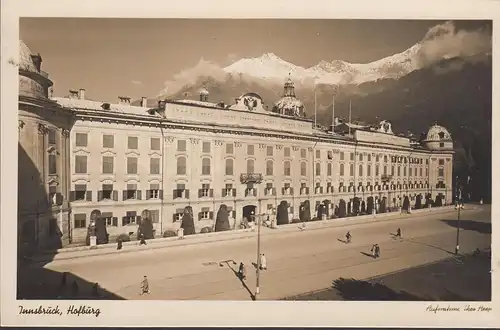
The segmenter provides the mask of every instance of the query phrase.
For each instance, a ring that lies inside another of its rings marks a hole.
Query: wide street
[[[268,270],[261,272],[259,299],[279,299],[330,287],[335,279],[342,278],[365,279],[436,261],[450,257],[455,250],[457,211],[443,213],[421,213],[402,219],[313,230],[298,230],[270,236],[263,236],[261,240],[261,252],[267,255]],[[105,255],[66,260],[54,260],[44,268],[59,272],[67,271],[89,282],[98,282],[103,289],[126,299],[177,300],[201,299],[206,300],[249,300],[255,289],[255,269],[252,264],[256,258],[257,238],[253,238],[193,245],[175,246],[129,253]],[[471,205],[461,212],[460,253],[467,253],[476,249],[489,247],[491,243],[491,210],[489,205]],[[247,265],[247,279],[244,284],[234,275],[241,261]],[[140,283],[144,275],[148,275],[151,295],[139,295]],[[371,246],[376,243],[381,246],[381,258],[373,259],[369,255]],[[348,229],[352,234],[352,241],[349,245],[342,242]],[[402,230],[402,240],[393,236],[399,226]]]

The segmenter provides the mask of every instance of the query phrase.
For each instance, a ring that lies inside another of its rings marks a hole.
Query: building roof
[[[437,141],[452,140],[450,134],[447,129],[442,126],[435,124],[429,130],[427,134],[426,140],[429,141]]]
[[[50,99],[56,102],[63,107],[71,108],[76,110],[80,109],[87,110],[104,111],[102,105],[107,102],[89,100],[87,99],[69,98],[59,97],[54,97]],[[148,116],[152,116],[147,113],[148,108],[139,106],[135,106],[128,104],[122,104],[110,103],[109,111],[113,111],[121,113],[125,113],[137,115]]]
[[[30,50],[26,44],[21,40],[19,42],[19,68],[27,71],[39,73],[35,65],[31,56],[32,54]]]

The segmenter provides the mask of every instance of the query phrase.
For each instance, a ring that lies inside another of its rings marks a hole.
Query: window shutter
[[[92,191],[86,191],[86,200],[88,201],[92,201]]]
[[[63,197],[61,193],[56,193],[56,205],[62,205],[63,201]]]
[[[198,189],[198,198],[201,198],[202,196],[202,189]]]
[[[149,200],[151,195],[151,193],[150,195],[151,190],[146,190],[146,200]]]
[[[285,195],[285,188],[282,188],[281,190],[281,194],[284,195]]]
[[[202,212],[199,212],[198,215],[198,220],[199,222],[202,218]]]
[[[103,191],[98,191],[98,201],[99,201],[103,200]]]
[[[276,196],[276,188],[272,188],[272,192],[273,196]]]
[[[142,190],[137,190],[137,192],[136,197],[137,195],[137,200],[141,200],[142,198]]]
[[[185,198],[187,199],[191,198],[188,196],[190,196],[190,192],[188,188],[186,191],[185,189]]]
[[[172,222],[176,222],[177,218],[176,220],[176,214],[174,213],[173,215]]]
[[[236,188],[233,188],[232,191],[232,196],[235,197],[236,197]]]
[[[141,224],[141,216],[136,216],[136,222],[137,224]]]
[[[290,191],[291,195],[295,194],[294,193],[294,188],[292,187],[291,186]]]
[[[221,189],[221,195],[222,197],[226,197],[227,195],[226,194],[226,190],[225,189]]]
[[[159,199],[163,200],[163,190],[159,190]]]
[[[213,219],[213,217],[214,213],[215,212],[211,211],[209,213],[209,217],[212,221]]]
[[[125,201],[127,196],[126,197],[127,191],[128,190],[123,190],[122,193],[122,200]]]
[[[118,218],[116,217],[112,217],[112,225],[116,227],[117,225],[118,227]]]
[[[173,192],[173,196],[172,194],[173,198],[173,199],[177,198],[177,189],[174,189]]]
[[[213,189],[210,189],[209,191],[209,195],[210,197],[214,197],[214,193]]]
[[[112,195],[114,201],[118,201],[118,191],[116,190],[114,190],[112,194]]]
[[[70,202],[72,202],[76,200],[76,192],[74,191],[70,191]]]
[[[253,191],[253,196],[257,196],[257,189],[254,188]]]
[[[306,194],[309,194],[310,192],[310,191],[309,187],[306,187]]]
[[[124,226],[128,224],[128,219],[125,215],[123,218],[122,216],[122,226]]]

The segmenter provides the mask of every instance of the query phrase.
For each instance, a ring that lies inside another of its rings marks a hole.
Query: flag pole
[[[316,129],[317,125],[317,100],[316,85],[316,81],[314,81],[314,129]]]
[[[349,136],[351,133],[351,99],[349,102]]]
[[[335,120],[334,114],[335,114],[334,108],[335,100],[335,89],[334,89],[332,97],[332,134],[334,134]]]

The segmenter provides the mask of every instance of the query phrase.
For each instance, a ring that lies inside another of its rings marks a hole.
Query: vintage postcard
[[[498,121],[494,109],[499,110],[499,23],[500,3],[487,1],[420,1],[401,4],[397,1],[219,2],[186,1],[178,4],[147,0],[131,3],[116,1],[2,1],[1,214],[1,325],[108,326],[313,326],[487,327],[500,326],[498,240],[491,225],[499,214],[498,162]]]

